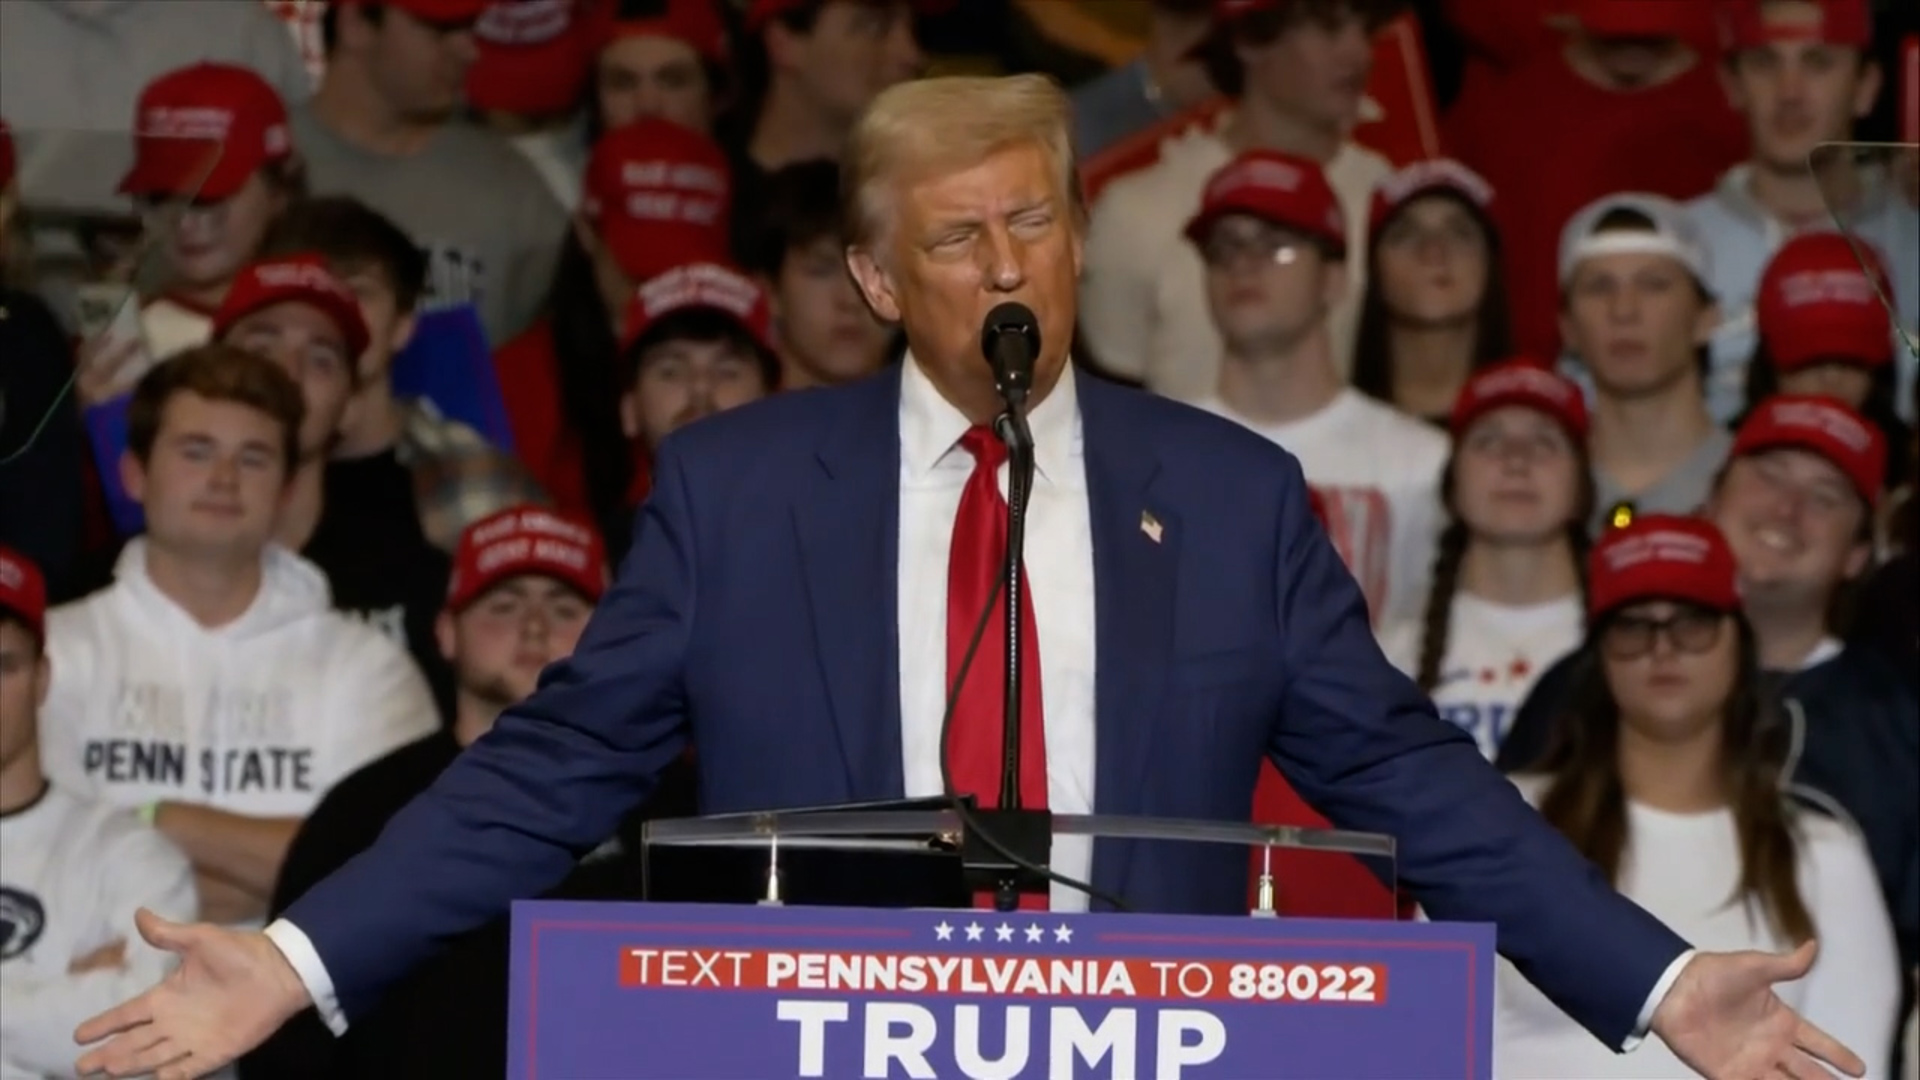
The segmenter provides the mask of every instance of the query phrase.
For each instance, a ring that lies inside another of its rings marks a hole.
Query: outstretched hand
[[[1865,1075],[1865,1064],[1854,1052],[1792,1011],[1773,991],[1774,985],[1799,979],[1809,971],[1817,954],[1817,944],[1810,940],[1788,955],[1761,952],[1699,953],[1690,959],[1654,1014],[1651,1027],[1680,1059],[1709,1080],[1828,1080],[1835,1075],[1828,1066],[1854,1078]]]
[[[78,1075],[121,1077],[153,1075],[159,1080],[195,1080],[232,1062],[274,1033],[285,1021],[310,1003],[306,990],[289,963],[263,932],[233,930],[207,924],[177,924],[142,909],[135,918],[139,933],[150,945],[178,955],[178,967],[152,989],[81,1024],[74,1037],[82,1045],[109,1040],[85,1053],[75,1065]]]

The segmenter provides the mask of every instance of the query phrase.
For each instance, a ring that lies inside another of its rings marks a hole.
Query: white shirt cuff
[[[1677,957],[1665,971],[1652,990],[1642,1008],[1633,1031],[1621,1046],[1621,1053],[1632,1051],[1642,1042],[1649,1031],[1656,1010],[1676,982],[1685,966],[1696,955],[1697,949],[1688,949]]]
[[[344,1034],[349,1024],[340,1005],[330,976],[307,935],[297,926],[283,918],[276,920],[265,928],[264,933],[287,960],[306,989],[322,1021],[336,1037]]]

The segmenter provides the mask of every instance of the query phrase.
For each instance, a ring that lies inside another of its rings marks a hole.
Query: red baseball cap
[[[1802,0],[1788,6],[1769,0],[1722,0],[1718,10],[1721,45],[1728,51],[1752,49],[1776,42],[1806,41],[1863,49],[1870,48],[1872,41],[1872,18],[1867,0]]]
[[[751,0],[747,7],[744,22],[746,30],[750,33],[758,33],[770,21],[790,12],[802,9],[820,0]],[[937,14],[953,6],[956,0],[906,0],[915,11],[924,14]]]
[[[16,173],[16,153],[9,127],[4,119],[0,119],[0,188],[4,188],[12,182]]]
[[[703,261],[677,266],[645,282],[636,291],[623,320],[622,350],[629,348],[664,317],[675,312],[695,308],[715,310],[735,319],[769,355],[774,351],[770,300],[763,289],[751,278],[721,263]]]
[[[1885,480],[1887,457],[1885,437],[1878,427],[1838,400],[1817,396],[1775,395],[1757,405],[1737,430],[1729,457],[1739,457],[1779,448],[1797,448],[1811,451],[1828,459],[1849,479],[1868,506],[1877,507]]]
[[[46,607],[46,593],[44,579],[36,564],[12,549],[0,545],[0,609],[20,619],[37,638],[44,638],[44,622]]]
[[[293,150],[286,108],[275,89],[251,69],[230,64],[199,63],[161,75],[142,90],[135,113],[135,162],[118,187],[122,193],[137,196],[191,196],[216,201],[233,196],[265,164],[287,158]]]
[[[1837,232],[1816,232],[1793,236],[1777,251],[1762,272],[1756,302],[1757,327],[1775,367],[1784,371],[1821,361],[1840,360],[1874,367],[1890,363],[1894,352],[1889,316],[1880,299],[1894,293],[1885,264],[1876,249],[1865,240],[1853,241]]]
[[[717,63],[726,63],[730,53],[726,26],[715,6],[717,0],[666,0],[664,11],[658,16],[647,18],[622,18],[618,0],[610,0],[598,5],[591,35],[593,52],[597,54],[614,40],[627,37],[660,37],[684,42],[704,58]]]
[[[1391,215],[1412,200],[1427,194],[1439,192],[1454,193],[1485,216],[1489,214],[1494,192],[1488,181],[1462,163],[1449,159],[1433,159],[1413,163],[1386,176],[1375,186],[1370,211],[1370,230],[1378,231]]]
[[[1272,150],[1250,150],[1239,155],[1212,175],[1205,187],[1199,212],[1186,224],[1185,236],[1199,245],[1216,220],[1228,214],[1247,214],[1302,233],[1326,244],[1336,257],[1345,257],[1347,246],[1346,224],[1339,201],[1320,165],[1312,160]]]
[[[677,265],[699,260],[725,261],[728,257],[728,214],[734,184],[724,151],[708,136],[665,120],[649,117],[605,133],[595,145],[586,169],[582,207],[623,272],[636,281],[644,281]]]
[[[596,603],[608,587],[608,565],[602,542],[593,528],[578,519],[535,506],[525,505],[501,510],[466,527],[458,541],[446,604],[448,609],[457,613],[504,580],[523,575],[539,575],[556,579]]]
[[[1710,45],[1713,39],[1713,5],[1707,0],[1572,0],[1570,13],[1581,28],[1593,36],[1605,38],[1680,38],[1690,42],[1704,42]]]
[[[587,86],[592,56],[592,38],[576,0],[498,0],[485,9],[473,27],[478,56],[467,73],[466,94],[469,104],[478,109],[524,116],[543,116],[568,112],[578,104]]]
[[[1603,534],[1590,554],[1588,576],[1588,615],[1592,622],[1632,602],[1655,599],[1681,601],[1720,611],[1735,611],[1741,606],[1735,557],[1722,534],[1711,522],[1698,518],[1651,514],[1635,518],[1630,524]]]
[[[1527,407],[1545,414],[1560,424],[1576,442],[1584,442],[1588,429],[1588,416],[1582,392],[1578,386],[1540,361],[1528,359],[1514,359],[1485,368],[1472,375],[1457,398],[1450,417],[1450,431],[1457,439],[1479,418],[1492,410],[1511,405]]]
[[[358,359],[370,343],[370,333],[354,294],[331,271],[319,255],[302,254],[256,261],[241,269],[213,318],[212,335],[217,341],[238,321],[257,311],[284,302],[300,302],[314,307],[333,319],[345,338],[350,361]]]
[[[454,25],[471,23],[480,18],[494,0],[335,0],[335,4],[344,5],[359,3],[379,3],[383,6],[399,9],[416,18],[429,23],[444,25]]]

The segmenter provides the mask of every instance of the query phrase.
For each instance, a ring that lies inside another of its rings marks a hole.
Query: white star
[[[1054,934],[1055,940],[1062,943],[1071,941],[1072,935],[1072,930],[1070,926],[1066,924],[1062,924],[1055,928]]]
[[[1039,942],[1043,940],[1044,932],[1042,928],[1036,923],[1029,925],[1025,932],[1027,941],[1031,943],[1035,942]]]
[[[942,941],[946,941],[950,940],[954,928],[944,921],[934,927],[934,931],[938,940]]]
[[[976,922],[970,922],[965,928],[966,940],[972,942],[976,942],[982,939],[983,928]]]
[[[1003,942],[1011,941],[1013,936],[1014,931],[1012,927],[1003,922],[995,930],[996,936],[996,940]]]

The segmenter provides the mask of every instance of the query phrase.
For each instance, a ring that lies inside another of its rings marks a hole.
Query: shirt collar
[[[949,453],[965,454],[957,444],[972,422],[940,394],[910,351],[903,359],[900,417],[901,463],[909,475],[925,475],[941,463]],[[1073,366],[1069,360],[1052,390],[1027,413],[1028,425],[1034,440],[1036,477],[1055,483],[1080,448],[1080,418]]]

